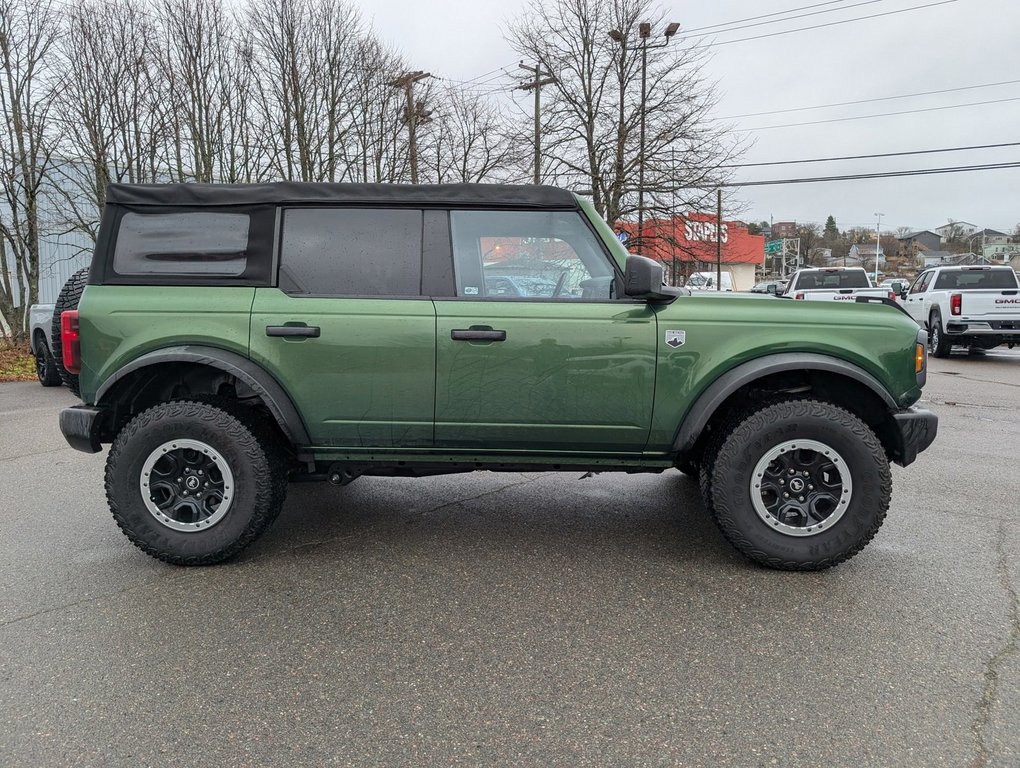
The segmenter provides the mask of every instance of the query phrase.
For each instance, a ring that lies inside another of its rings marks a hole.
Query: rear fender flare
[[[95,396],[95,405],[103,405],[102,400],[118,382],[134,372],[153,365],[182,362],[208,366],[222,371],[245,383],[262,401],[271,413],[286,437],[296,446],[310,445],[310,441],[307,430],[300,415],[291,398],[275,378],[258,364],[236,353],[212,347],[192,345],[165,348],[144,354],[119,369],[100,386]]]

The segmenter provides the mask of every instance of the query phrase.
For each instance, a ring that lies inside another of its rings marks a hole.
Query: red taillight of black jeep
[[[66,310],[61,315],[61,335],[62,363],[67,372],[73,374],[80,374],[81,360],[79,320],[79,312],[75,310]]]

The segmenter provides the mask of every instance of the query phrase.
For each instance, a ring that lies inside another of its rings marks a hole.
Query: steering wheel
[[[561,274],[556,284],[553,292],[551,298],[555,298],[559,296],[562,290],[567,274],[567,270],[564,270]]]

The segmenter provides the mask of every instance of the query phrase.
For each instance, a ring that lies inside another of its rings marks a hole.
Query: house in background
[[[852,245],[846,260],[846,266],[862,267],[871,272],[875,270],[876,250],[878,257],[878,268],[882,270],[885,260],[885,255],[883,250],[879,245],[872,243],[861,243]]]
[[[771,239],[793,238],[797,238],[797,226],[796,222],[776,222],[771,225]]]
[[[897,255],[903,262],[913,263],[921,252],[938,250],[942,242],[941,236],[935,232],[928,230],[909,233],[897,239],[899,244]]]
[[[952,221],[942,226],[933,228],[933,232],[937,233],[940,237],[942,242],[946,242],[950,238],[954,236],[961,237],[969,237],[978,231],[978,226],[968,222],[960,221]]]
[[[933,251],[922,254],[920,268],[925,269],[932,267],[947,266],[970,266],[991,264],[991,260],[983,256],[973,253],[969,253],[955,254],[948,251]]]

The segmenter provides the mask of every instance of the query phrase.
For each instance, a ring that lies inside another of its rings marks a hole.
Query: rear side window
[[[871,287],[867,275],[862,271],[837,271],[833,272],[824,272],[802,273],[796,287],[800,289],[830,289],[835,290],[844,289],[867,288]]]
[[[1015,274],[1012,270],[1004,269],[996,270],[971,270],[949,271],[940,273],[933,288],[937,290],[972,289],[1016,289],[1018,286]]]
[[[421,210],[394,209],[294,208],[284,211],[280,261],[280,288],[290,294],[315,296],[420,296],[423,215]]]
[[[195,212],[151,213],[128,212],[121,217],[112,266],[117,274],[145,276],[176,275],[240,277],[247,268],[250,217],[248,213]]]

